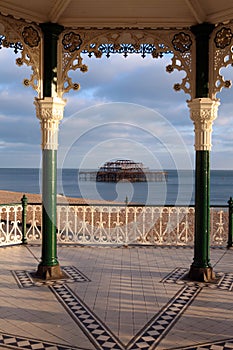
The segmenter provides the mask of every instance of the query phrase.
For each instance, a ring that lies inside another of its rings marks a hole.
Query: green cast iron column
[[[231,196],[228,202],[229,207],[228,208],[228,222],[229,220],[228,227],[228,239],[227,248],[233,248],[233,200]]]
[[[43,176],[42,181],[42,187],[43,201],[42,213],[43,227],[42,252],[41,265],[46,266],[53,266],[58,265],[57,254],[56,229],[56,218],[57,188],[57,173],[57,150],[43,150],[42,159]]]
[[[41,120],[42,140],[42,252],[41,261],[38,267],[37,276],[44,279],[58,278],[62,277],[62,274],[57,257],[56,219],[57,191],[57,148],[56,141],[58,129],[58,119],[56,115],[56,108],[54,108],[54,102],[57,98],[57,65],[58,67],[57,49],[58,37],[64,28],[56,24],[49,23],[45,23],[41,25],[44,36],[44,53],[43,62],[44,66],[43,85],[43,98],[37,102],[39,111],[38,113]]]
[[[210,181],[209,156],[209,151],[196,151],[196,161],[195,194],[195,232],[194,253],[194,257],[193,266],[199,268],[206,268],[211,267],[210,263],[209,248],[209,242],[210,220],[209,221],[210,213],[209,202],[210,194],[210,190],[209,185]]]
[[[210,262],[210,189],[210,145],[203,145],[202,136],[196,143],[195,184],[195,225],[194,248],[194,259],[189,272],[189,277],[194,280],[205,281],[209,281],[215,278]],[[192,31],[196,38],[196,86],[195,99],[200,101],[199,119],[202,119],[202,100],[208,99],[209,95],[209,37],[214,28],[212,24],[205,23],[192,27]],[[195,120],[195,126],[205,132],[203,125],[201,127],[201,121]],[[195,127],[195,137],[197,141],[197,134],[198,130]],[[210,109],[206,111],[210,114]]]

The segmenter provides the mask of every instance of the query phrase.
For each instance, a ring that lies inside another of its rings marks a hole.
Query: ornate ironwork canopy
[[[224,87],[230,87],[231,81],[225,81],[220,73],[220,69],[233,63],[232,50],[233,4],[226,0],[221,1],[179,0],[157,0],[113,1],[101,0],[97,2],[89,0],[80,3],[74,0],[56,0],[47,2],[46,0],[25,2],[17,0],[12,0],[0,5],[0,48],[4,46],[13,48],[15,52],[22,51],[21,57],[16,60],[18,65],[26,64],[32,67],[33,73],[29,79],[25,79],[24,84],[32,87],[38,91],[39,97],[43,96],[42,86],[40,86],[43,69],[41,62],[43,35],[40,24],[45,23],[53,23],[60,26],[61,32],[59,39],[59,46],[58,59],[60,66],[57,73],[57,92],[60,97],[71,89],[79,89],[79,84],[71,80],[68,74],[70,70],[80,69],[84,73],[89,68],[82,62],[85,54],[99,58],[103,55],[109,56],[116,53],[127,56],[133,53],[137,53],[144,57],[148,54],[155,58],[160,58],[167,53],[172,53],[171,64],[166,68],[170,74],[174,69],[186,71],[186,75],[181,82],[174,85],[176,91],[182,90],[193,98],[195,90],[195,49],[195,40],[191,28],[196,25],[207,22],[215,26],[210,43],[210,72],[209,77],[210,87],[210,97],[215,98],[216,94]]]
[[[34,0],[29,1],[13,0],[2,1],[0,5],[0,13],[7,15],[11,15],[17,18],[21,18],[27,21],[32,21],[39,24],[40,23],[48,22],[57,23],[65,27],[73,27],[88,28],[92,27],[101,28],[114,28],[118,27],[143,28],[169,28],[167,27],[185,28],[205,22],[217,24],[231,20],[233,17],[233,5],[231,1],[227,0],[148,0],[131,0],[127,1],[123,0],[100,0],[96,1],[92,0],[79,1],[75,0],[42,0],[38,1]]]

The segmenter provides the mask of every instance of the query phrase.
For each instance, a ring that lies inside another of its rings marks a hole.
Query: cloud
[[[60,131],[59,146],[59,167],[78,167],[84,165],[89,168],[94,167],[99,167],[102,162],[115,158],[121,158],[123,154],[127,158],[145,162],[147,166],[154,168],[157,166],[164,168],[174,167],[192,168],[189,152],[178,130],[164,117],[150,108],[135,104],[122,102],[116,103],[116,102],[93,106],[78,112],[63,121]]]
[[[184,153],[188,155],[191,160],[188,164],[192,163],[194,156],[194,126],[189,116],[189,112],[186,101],[190,96],[182,92],[176,92],[172,89],[174,84],[181,81],[185,73],[176,71],[171,74],[166,72],[166,67],[170,62],[170,55],[166,56],[162,59],[153,59],[149,56],[143,60],[139,55],[131,55],[126,59],[118,55],[112,55],[109,59],[105,57],[100,59],[90,58],[84,55],[84,62],[90,67],[87,73],[69,71],[73,81],[81,84],[81,88],[78,92],[72,91],[64,95],[67,100],[63,121],[60,126],[60,133],[59,137],[60,147],[58,152],[60,161],[65,163],[70,167],[78,165],[86,159],[89,165],[99,165],[100,161],[118,155],[143,160],[151,166],[155,164],[164,167],[188,167],[184,157]],[[31,67],[18,67],[15,63],[16,55],[9,49],[1,49],[0,54],[0,120],[1,124],[0,133],[0,148],[5,151],[1,153],[0,160],[2,166],[40,166],[40,145],[41,141],[40,126],[33,103],[36,92],[29,88],[25,88],[22,83],[23,79],[29,77],[31,73]],[[233,126],[232,109],[232,90],[223,89],[218,95],[221,99],[218,119],[214,122],[212,162],[214,167],[225,167],[232,168],[232,150],[233,142],[231,132]],[[227,79],[233,78],[233,69],[224,70]],[[153,117],[156,112],[160,115],[160,119]],[[229,159],[224,164],[223,159]]]
[[[176,92],[172,89],[174,84],[181,81],[185,73],[175,72],[171,74],[166,72],[166,67],[170,62],[170,58],[158,59],[154,59],[150,57],[143,59],[140,56],[134,55],[126,59],[120,56],[114,56],[109,59],[90,59],[89,64],[92,68],[87,73],[78,75],[78,81],[81,85],[81,90],[75,94],[75,99],[77,108],[84,108],[90,106],[90,104],[84,104],[83,101],[88,95],[92,105],[99,103],[114,102],[124,102],[140,104],[154,109],[163,114],[165,113],[168,119],[172,122],[178,124],[189,123],[188,109],[185,101],[190,97],[182,92]],[[68,103],[67,107],[73,106],[74,98],[72,93],[68,98]],[[70,109],[70,114],[74,113],[74,109]]]
[[[16,59],[20,56],[20,52],[16,54],[14,53],[12,49],[9,49],[4,48],[0,49],[0,57],[1,63],[0,67],[1,77],[1,87],[3,87],[7,88],[11,86],[13,87],[22,85],[24,79],[29,77],[30,76],[32,72],[31,67],[29,67],[25,65],[19,67],[16,63]]]

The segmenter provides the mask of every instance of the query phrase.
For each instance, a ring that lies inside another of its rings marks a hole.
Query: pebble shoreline
[[[35,194],[20,192],[16,192],[10,191],[0,190],[0,204],[6,204],[21,203],[21,200],[24,194],[28,199],[28,203],[40,203],[42,202],[41,198],[41,194]],[[64,204],[64,203],[77,204],[110,204],[114,204],[112,203],[114,202],[107,201],[103,201],[88,199],[79,198],[67,197],[61,195],[57,195],[57,203]],[[115,201],[114,203],[117,204]]]

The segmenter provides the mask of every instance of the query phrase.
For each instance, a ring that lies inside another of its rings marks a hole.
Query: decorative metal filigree
[[[24,85],[33,87],[40,95],[41,91],[41,86],[40,86],[42,70],[41,63],[41,52],[42,54],[41,45],[41,39],[42,35],[39,27],[35,25],[25,26],[25,22],[21,20],[17,20],[11,17],[7,16],[0,15],[0,23],[2,32],[0,38],[0,47],[6,47],[13,48],[15,53],[21,53],[21,57],[16,59],[16,63],[20,66],[24,64],[31,67],[33,72],[29,79],[24,79]]]
[[[210,84],[209,82],[210,90],[210,96],[213,100],[216,96],[216,94],[222,90],[222,88],[228,88],[232,85],[230,80],[225,80],[221,72],[221,68],[223,68],[233,64],[233,48],[232,44],[233,30],[233,22],[230,22],[227,27],[225,26],[219,26],[214,30],[210,39]]]
[[[164,53],[171,53],[170,49],[166,52],[163,51],[164,47],[161,43],[158,48],[155,45],[151,44],[127,44],[121,43],[123,44],[103,44],[99,45],[96,49],[96,44],[91,44],[90,47],[89,51],[87,50],[83,50],[82,53],[86,54],[90,57],[94,56],[97,58],[101,58],[103,54],[104,55],[108,58],[113,54],[123,54],[124,57],[127,58],[129,54],[141,54],[141,57],[144,58],[149,54],[150,54],[155,58],[162,58],[164,55]]]
[[[173,30],[153,30],[119,29],[113,30],[109,29],[93,30],[94,29],[87,30],[79,29],[81,30],[66,31],[61,34],[60,39],[60,52],[63,58],[62,63],[60,67],[61,71],[59,90],[61,94],[75,88],[78,89],[79,85],[73,83],[71,78],[68,75],[69,70],[74,70],[79,69],[83,72],[87,71],[87,66],[83,64],[83,56],[100,58],[104,55],[109,58],[111,54],[121,54],[125,57],[133,53],[140,54],[143,58],[150,54],[154,58],[160,58],[168,53],[173,54],[171,65],[168,66],[167,71],[171,72],[176,69],[180,71],[185,71],[186,75],[183,79],[181,83],[174,86],[175,90],[178,91],[182,89],[192,97],[193,90],[192,86],[194,81],[193,75],[195,70],[193,57],[194,45],[192,45],[192,39],[193,35],[190,31],[184,32],[177,32]]]
[[[40,39],[37,29],[36,31],[32,26],[27,26],[29,27],[25,27],[22,33],[23,38],[25,43],[26,44],[31,47],[37,47],[39,45]]]
[[[57,237],[58,243],[67,244],[73,243],[78,244],[87,244],[126,245],[130,244],[153,245],[164,245],[187,246],[193,245],[194,239],[194,219],[195,207],[189,207],[137,206],[79,205],[66,205],[58,204],[57,209]],[[21,228],[22,216],[22,204],[6,205],[0,206],[0,246],[22,243],[22,232]],[[211,246],[226,246],[228,237],[228,208],[227,207],[212,207],[210,211],[210,221],[211,229],[210,242]],[[26,217],[27,227],[26,236],[27,242],[40,242],[42,238],[42,208],[41,204],[30,204],[27,206]]]
[[[223,49],[227,46],[230,45],[231,41],[233,35],[230,28],[223,27],[222,29],[217,32],[215,37],[214,40],[215,43],[217,48]]]
[[[75,34],[74,32],[70,32],[70,33],[65,34],[62,41],[63,46],[66,51],[73,52],[79,50],[81,46],[82,42],[81,38],[79,34]]]
[[[4,35],[0,35],[0,50],[2,47],[11,48],[13,49],[15,54],[16,54],[20,51],[23,50],[23,45],[19,42],[9,42],[7,41],[5,36]]]
[[[181,32],[179,33],[174,35],[174,39],[172,41],[173,46],[175,50],[180,52],[183,53],[190,50],[192,43],[192,41],[190,35],[183,32]]]

